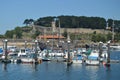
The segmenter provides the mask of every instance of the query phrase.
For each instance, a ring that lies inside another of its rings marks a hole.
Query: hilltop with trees
[[[112,24],[113,20],[111,19],[106,20],[105,18],[99,17],[93,17],[79,16],[60,16],[56,17],[48,16],[50,17],[46,17],[40,18],[35,21],[34,22],[35,25],[39,25],[47,27],[50,27],[51,26],[51,22],[56,19],[57,24],[56,24],[58,27],[58,22],[60,19],[61,28],[84,28],[99,29],[106,29],[106,23],[108,23],[108,27],[112,27]],[[120,20],[114,20],[115,27],[118,29],[120,29],[119,26],[120,28]]]
[[[39,31],[35,31],[33,34],[32,30],[34,28],[30,26],[33,25],[37,25],[47,27],[51,27],[51,22],[55,20],[56,22],[56,26],[59,26],[59,21],[60,23],[60,27],[63,28],[82,28],[97,29],[103,29],[105,30],[108,22],[109,31],[110,30],[112,30],[113,26],[113,19],[110,19],[106,20],[105,18],[99,17],[95,17],[79,16],[67,16],[61,15],[63,16],[56,16],[58,17],[53,16],[43,17],[36,19],[38,20],[30,19],[26,19],[23,21],[23,25],[24,24],[26,25],[21,27],[17,26],[14,30],[10,30],[6,31],[5,35],[1,35],[0,37],[5,38],[14,38],[19,39],[26,38],[26,36],[30,38],[31,38],[35,39],[40,33]],[[94,42],[98,41],[102,39],[104,39],[104,41],[108,39],[111,39],[111,33],[110,33],[103,38],[103,35],[95,33],[94,32],[91,36],[91,41],[95,41]],[[120,40],[119,35],[120,37],[120,20],[114,20],[114,26],[115,32],[117,32],[116,36],[115,34],[115,39]],[[93,36],[94,38],[96,37],[97,39],[92,40]],[[73,39],[75,38],[74,36],[73,38],[74,34],[71,35],[73,35],[72,37]],[[81,39],[81,38],[82,37],[78,38]],[[107,38],[108,37],[110,38]]]

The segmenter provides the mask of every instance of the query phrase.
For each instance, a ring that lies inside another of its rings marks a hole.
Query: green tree
[[[96,38],[96,34],[92,34],[91,41],[96,42],[97,42]]]
[[[47,27],[51,27],[51,23],[54,19],[55,18],[57,17],[47,16],[49,17],[45,17],[37,19],[34,23],[36,25],[44,26]]]
[[[112,33],[109,32],[106,36],[107,37],[107,41],[112,40]]]
[[[27,20],[26,18],[23,23],[24,24],[27,26],[28,26],[29,22],[28,18]]]
[[[36,30],[34,35],[31,37],[34,39],[42,33],[38,30]]]
[[[15,34],[17,39],[23,38],[22,37],[22,29],[20,27],[16,27],[14,30],[14,34]]]
[[[106,42],[106,38],[105,35],[101,34],[97,34],[96,37],[97,42],[103,41],[101,42]]]
[[[120,33],[116,33],[115,36],[115,41],[117,41],[117,43],[120,39]]]
[[[8,38],[13,38],[14,30],[9,31],[11,30],[7,30],[5,34],[5,37]]]
[[[107,22],[109,27],[112,27],[113,21],[112,19],[108,19]]]
[[[28,26],[34,22],[34,20],[32,19],[25,19],[23,23],[24,24],[27,26]]]
[[[67,30],[65,29],[64,33],[62,35],[67,38]]]
[[[5,38],[5,36],[4,35],[0,35],[0,38]]]

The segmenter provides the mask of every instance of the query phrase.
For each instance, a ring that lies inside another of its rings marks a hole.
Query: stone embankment
[[[26,43],[27,47],[31,48],[35,43],[31,40],[24,40],[20,39],[22,40],[16,40],[8,39],[7,45],[10,46],[15,46],[20,48],[25,46],[25,41],[26,41]],[[4,44],[4,39],[1,39],[0,42],[0,43],[1,48]]]

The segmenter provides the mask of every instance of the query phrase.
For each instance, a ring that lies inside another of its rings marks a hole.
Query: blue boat
[[[83,63],[83,60],[81,59],[83,59],[81,55],[76,55],[78,56],[74,56],[72,60],[73,63],[78,63],[79,64]]]
[[[0,49],[0,55],[4,54],[3,53],[3,49],[1,47]]]

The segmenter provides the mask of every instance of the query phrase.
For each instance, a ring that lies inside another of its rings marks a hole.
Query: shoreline
[[[21,48],[25,46],[25,43],[26,42],[8,42],[7,45],[10,46],[15,46],[19,48]],[[29,48],[33,48],[31,47],[35,44],[32,42],[27,42],[27,45],[26,46]],[[0,41],[0,46],[3,46],[4,44],[4,43]]]

